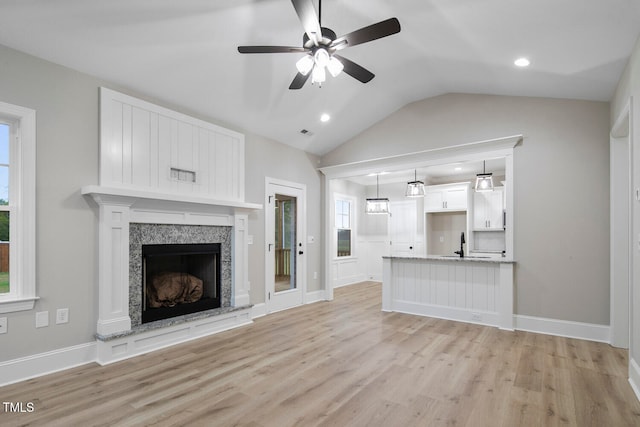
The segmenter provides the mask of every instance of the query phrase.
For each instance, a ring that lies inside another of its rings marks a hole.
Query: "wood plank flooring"
[[[8,413],[0,406],[0,426],[35,425],[72,426],[380,426],[640,426],[640,406],[627,381],[627,352],[599,343],[521,332],[501,331],[495,328],[394,313],[381,313],[381,284],[367,282],[335,290],[335,301],[317,303],[256,319],[254,324],[107,366],[92,364],[0,388],[0,402],[34,402],[33,413]]]

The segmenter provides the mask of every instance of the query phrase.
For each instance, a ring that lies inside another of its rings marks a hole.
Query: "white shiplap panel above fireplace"
[[[100,118],[101,122],[100,147],[100,186],[119,187],[214,198],[219,200],[244,201],[244,135],[144,101],[104,88],[100,88]]]

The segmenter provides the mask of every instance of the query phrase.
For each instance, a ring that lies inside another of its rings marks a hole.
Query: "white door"
[[[303,304],[304,294],[306,290],[306,271],[304,238],[306,230],[306,208],[305,197],[306,189],[304,185],[276,180],[267,178],[265,207],[266,256],[265,263],[266,276],[265,283],[267,312],[279,311]]]
[[[390,202],[390,209],[389,230],[391,246],[391,256],[411,255],[419,252],[416,247],[417,225],[417,208],[416,199],[411,200]]]

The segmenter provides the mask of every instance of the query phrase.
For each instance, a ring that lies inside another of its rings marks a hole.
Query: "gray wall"
[[[315,237],[315,243],[307,244],[304,256],[307,261],[307,291],[315,291],[323,288],[321,261],[323,253],[322,223],[323,219],[321,203],[321,175],[316,169],[320,158],[277,142],[252,134],[246,134],[245,159],[246,178],[245,183],[245,193],[247,201],[265,204],[265,177],[273,178],[305,184],[307,192],[307,236]],[[264,210],[251,213],[249,220],[249,227],[254,243],[249,246],[249,279],[251,283],[250,297],[253,304],[265,302],[265,225]],[[313,272],[318,272],[318,278],[314,279]]]
[[[102,82],[87,76],[5,48],[0,46],[0,100],[36,110],[37,153],[36,274],[38,299],[34,310],[8,314],[8,333],[0,336],[0,361],[84,343],[92,341],[96,326],[97,291],[97,222],[96,213],[79,193],[81,185],[98,183],[98,87]],[[50,327],[35,329],[35,312],[49,310]],[[69,324],[55,325],[55,309],[66,307],[70,309]]]
[[[624,73],[618,85],[615,96],[612,100],[611,117],[612,126],[629,101],[629,97],[633,97],[632,115],[631,119],[633,131],[631,138],[631,142],[633,153],[632,170],[633,189],[640,188],[640,58],[640,40],[639,38]],[[630,356],[637,364],[640,360],[640,279],[640,251],[634,250],[632,256],[634,278],[633,282],[631,310],[631,339]],[[637,238],[640,228],[640,204],[632,198],[629,199],[632,207],[633,221],[631,236]],[[637,241],[634,240],[633,248],[637,247]]]
[[[609,324],[609,103],[602,102],[480,95],[449,94],[409,104],[323,157],[321,165],[326,166],[444,147],[519,134],[524,134],[524,141],[514,152],[514,176],[515,208],[514,250],[516,258],[516,314],[599,324]]]
[[[39,298],[34,310],[8,314],[8,333],[0,336],[0,362],[93,341],[97,318],[97,211],[92,202],[79,194],[80,186],[98,183],[98,87],[105,86],[243,133],[212,118],[198,116],[166,101],[154,99],[101,80],[4,47],[0,45],[0,101],[34,109],[37,115],[37,290]],[[319,289],[322,283],[321,254],[322,237],[321,233],[320,176],[315,169],[318,159],[282,144],[246,133],[246,201],[264,204],[265,175],[307,185],[309,215],[308,234],[315,236],[316,242],[307,252],[310,290]],[[264,219],[262,211],[250,215],[250,232],[254,237],[254,243],[249,249],[249,278],[251,282],[251,302],[256,303],[264,301]],[[35,329],[35,312],[49,310],[50,327]],[[70,323],[55,326],[55,309],[70,308]],[[312,280],[313,271],[319,271],[319,279]]]

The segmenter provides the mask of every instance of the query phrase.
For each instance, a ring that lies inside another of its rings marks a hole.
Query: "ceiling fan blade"
[[[381,38],[400,32],[401,29],[400,24],[397,18],[391,18],[384,21],[379,22],[352,32],[337,38],[331,43],[330,48],[338,50],[375,40]]]
[[[366,83],[372,80],[376,76],[366,69],[350,60],[339,55],[334,54],[333,57],[337,59],[342,63],[344,67],[343,71],[349,75],[363,83]]]
[[[309,39],[313,41],[316,46],[322,38],[322,32],[320,26],[319,19],[311,0],[292,0],[292,3],[295,10]]]
[[[238,46],[238,51],[245,54],[264,53],[295,53],[306,52],[309,50],[302,47],[275,46],[274,46]]]
[[[300,89],[302,88],[308,79],[311,74],[310,72],[305,75],[298,73],[297,74],[293,80],[289,87],[289,89],[293,90]]]

